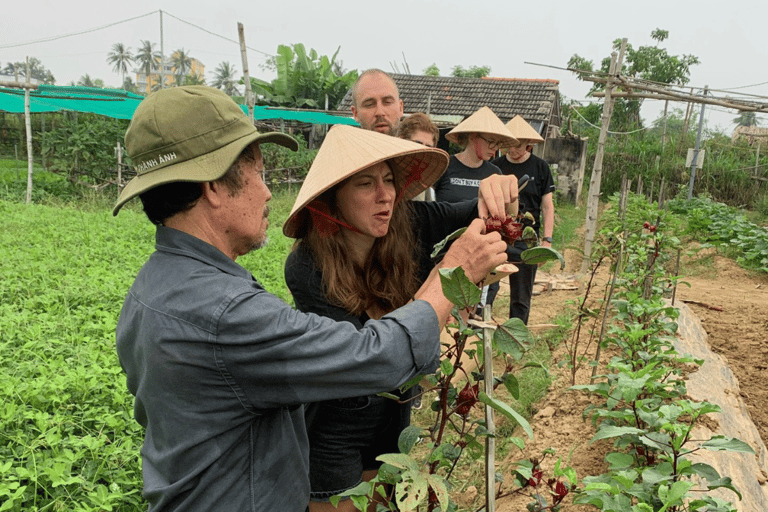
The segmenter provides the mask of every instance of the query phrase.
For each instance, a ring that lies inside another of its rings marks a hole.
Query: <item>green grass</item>
[[[132,401],[114,349],[114,331],[123,299],[139,269],[154,250],[154,228],[141,212],[139,200],[130,201],[117,217],[113,217],[114,191],[86,194],[35,196],[39,203],[25,204],[22,197],[0,195],[0,213],[4,220],[0,241],[0,375],[0,501],[7,510],[100,510],[133,511],[147,508],[139,494],[142,486],[139,451],[144,433],[133,418]],[[283,264],[294,240],[282,236],[282,225],[293,204],[298,187],[273,190],[268,246],[238,259],[271,292],[290,303],[291,299],[283,279]],[[548,385],[542,370],[526,370],[519,410],[530,413]],[[0,165],[0,183],[26,182],[26,174]],[[528,357],[545,362],[548,342],[540,343]],[[49,176],[54,183],[67,183],[56,175]],[[511,430],[513,426],[499,422],[499,428]]]
[[[26,204],[15,198],[11,201],[0,199],[3,229],[0,233],[0,438],[0,502],[5,510],[100,510],[133,511],[147,508],[140,495],[142,484],[139,454],[144,432],[133,418],[133,400],[127,391],[114,346],[114,332],[123,299],[137,272],[154,249],[154,229],[134,201],[115,218],[110,214],[114,198],[96,195],[80,209],[69,204]],[[293,241],[281,235],[282,220],[293,203],[293,195],[278,191],[274,195],[268,246],[237,260],[254,273],[267,289],[287,301],[291,300],[283,279],[283,263]]]

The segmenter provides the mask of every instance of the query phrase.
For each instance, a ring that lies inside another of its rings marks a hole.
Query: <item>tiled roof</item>
[[[747,138],[750,143],[757,139],[764,139],[768,138],[768,128],[761,127],[755,126],[737,126],[734,130],[732,136],[732,140],[736,141],[735,140],[741,137]]]
[[[415,75],[391,74],[397,85],[407,113],[428,111],[433,115],[453,115],[467,117],[483,106],[489,106],[505,123],[518,114],[529,122],[535,121],[559,125],[559,81],[543,79],[438,77]],[[349,90],[338,106],[338,110],[348,110],[351,105],[351,92]]]

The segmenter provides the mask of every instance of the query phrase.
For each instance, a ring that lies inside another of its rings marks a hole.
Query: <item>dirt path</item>
[[[742,396],[764,442],[768,442],[768,313],[768,277],[748,272],[738,267],[732,260],[715,256],[700,254],[706,263],[695,267],[699,269],[696,275],[683,277],[690,286],[679,284],[675,299],[685,301],[701,321],[708,335],[713,351],[725,357],[739,381]],[[533,455],[548,447],[554,448],[558,456],[568,460],[568,464],[576,469],[579,478],[604,472],[604,456],[610,447],[606,444],[587,444],[595,431],[589,422],[582,419],[582,414],[590,400],[582,394],[566,390],[570,385],[570,371],[565,368],[552,367],[552,372],[557,376],[532,421],[535,438],[527,447],[528,454]],[[534,331],[537,325],[550,323],[552,317],[568,307],[567,302],[582,296],[587,277],[580,277],[580,290],[558,290],[546,291],[534,297],[529,324]],[[500,499],[496,507],[499,512],[514,512],[525,509],[528,498],[509,497]],[[566,264],[565,274],[577,272],[580,261],[578,254],[566,251]],[[577,384],[587,383],[589,374],[588,369],[577,373]],[[566,353],[562,346],[555,352],[555,361],[564,359]],[[547,458],[543,466],[550,471],[557,458]],[[578,507],[568,504],[566,511],[591,510],[595,508]],[[596,287],[595,297],[601,297],[603,285]],[[597,280],[604,284],[608,276],[600,273]],[[520,460],[520,453],[513,453],[510,460]],[[588,352],[594,354],[594,346]]]

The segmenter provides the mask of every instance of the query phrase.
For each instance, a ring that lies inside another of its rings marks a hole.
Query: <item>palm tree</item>
[[[147,40],[142,40],[141,42],[142,46],[138,51],[134,59],[135,61],[140,63],[140,66],[146,76],[147,84],[147,94],[150,94],[151,82],[150,77],[151,77],[153,66],[160,62],[160,53],[154,50],[154,44]]]
[[[95,87],[95,84],[92,78],[86,73],[84,76],[80,77],[80,78],[77,83],[78,86],[89,87]]]
[[[223,60],[215,70],[215,74],[212,86],[218,89],[223,89],[228,96],[239,95],[239,90],[237,89],[235,76],[236,74],[236,70],[234,66],[228,62],[224,61]]]
[[[761,123],[754,111],[740,111],[740,115],[735,118],[733,122],[737,124],[737,126],[743,126],[748,127],[757,126]]]
[[[112,47],[112,51],[108,53],[107,62],[113,65],[113,70],[121,74],[122,82],[125,86],[125,75],[128,70],[128,65],[134,63],[134,58],[129,47],[127,47],[122,43],[115,43]]]
[[[186,49],[181,48],[173,53],[171,58],[176,78],[177,85],[183,85],[183,80],[185,76],[191,68],[192,60]]]

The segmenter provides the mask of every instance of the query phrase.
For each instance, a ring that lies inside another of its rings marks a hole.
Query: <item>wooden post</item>
[[[581,198],[580,198],[583,187],[586,163],[586,159],[588,150],[588,138],[583,138],[582,153],[581,155],[578,173],[578,181],[574,203],[577,207],[579,205]]]
[[[489,405],[485,405],[485,409],[486,427],[489,434],[486,438],[485,468],[486,486],[486,512],[495,512],[495,430],[493,410]],[[492,341],[494,329],[490,327],[483,327],[483,336],[484,374],[484,391],[487,396],[492,397],[494,380],[493,375],[493,354]],[[483,308],[483,323],[489,324],[492,318],[490,304],[486,304]]]
[[[26,202],[30,204],[32,196],[33,176],[33,151],[32,142],[30,92],[30,88],[25,88],[25,120],[27,147],[28,172]],[[26,80],[27,84],[31,84],[30,74],[29,57],[26,58]]]
[[[761,140],[759,137],[757,140],[756,156],[754,172],[754,176],[758,175],[759,162],[760,152],[760,148]]]
[[[589,266],[592,247],[596,232],[602,172],[602,164],[604,153],[604,147],[612,113],[613,100],[611,96],[614,85],[614,76],[621,71],[627,39],[622,39],[620,52],[617,59],[616,51],[612,53],[611,61],[603,108],[602,123],[594,165],[591,178],[587,204],[585,238],[585,247],[581,270],[585,273]]]
[[[117,166],[117,194],[119,198],[122,186],[122,149],[120,141],[118,139],[116,148]]]
[[[669,100],[666,100],[665,103],[663,119],[663,127],[661,141],[661,154],[663,154],[667,132],[667,113]]]
[[[688,194],[689,201],[692,197],[696,171],[700,149],[703,125],[705,105],[703,102],[701,105],[700,118],[695,147],[693,152],[693,156],[691,166]],[[705,86],[704,91],[704,96],[707,96],[708,86]]]
[[[687,135],[689,126],[689,122],[690,118],[693,108],[693,103],[689,101],[686,108],[686,114],[685,114],[681,138],[679,142],[679,148],[683,148],[687,147]],[[690,93],[693,94],[693,88],[691,88]]]
[[[665,184],[665,179],[663,176],[662,178],[659,191],[658,204],[658,209],[662,209],[663,207],[664,202],[665,198],[664,196]]]
[[[643,182],[642,175],[639,175],[638,178],[637,189],[636,191],[637,195],[641,195],[643,192]]]
[[[248,109],[249,118],[252,124],[254,123],[254,100],[252,92],[248,66],[246,48],[244,34],[244,27],[242,23],[238,22],[238,31],[243,69],[246,97],[246,105]]]

